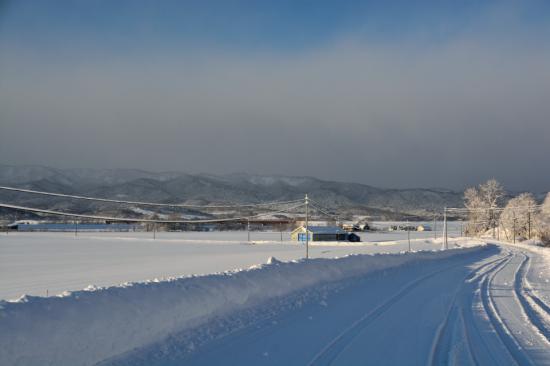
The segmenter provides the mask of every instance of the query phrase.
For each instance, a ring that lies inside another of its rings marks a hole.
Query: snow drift
[[[337,259],[316,259],[283,263],[271,258],[267,264],[255,266],[245,270],[202,276],[184,277],[138,283],[130,283],[115,287],[99,288],[90,287],[84,290],[47,298],[25,296],[15,302],[0,301],[0,365],[88,365],[159,340],[173,333],[199,326],[216,316],[222,316],[236,310],[252,307],[268,300],[329,281],[337,281],[375,271],[421,261],[440,259],[482,250],[482,247],[444,251],[397,254],[353,255]]]

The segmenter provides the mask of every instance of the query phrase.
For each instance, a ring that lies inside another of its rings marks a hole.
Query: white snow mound
[[[215,316],[222,316],[237,310],[252,307],[268,300],[329,281],[336,281],[413,262],[439,259],[481,250],[481,246],[474,248],[400,254],[354,255],[338,259],[317,259],[283,262],[271,257],[266,264],[246,270],[202,276],[183,277],[160,281],[126,284],[108,288],[96,288],[91,286],[81,291],[73,291],[62,296],[45,298],[26,296],[15,302],[0,301],[0,365],[90,365],[138,347],[144,346],[172,334],[204,324]]]

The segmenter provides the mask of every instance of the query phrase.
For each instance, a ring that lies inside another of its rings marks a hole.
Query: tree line
[[[507,241],[521,241],[531,239],[536,239],[546,246],[550,246],[550,191],[546,196],[542,204],[538,204],[532,193],[522,193],[507,200],[507,194],[503,186],[494,178],[476,187],[470,187],[464,191],[464,204],[468,222],[465,228],[465,233],[470,236],[491,235],[496,238]]]

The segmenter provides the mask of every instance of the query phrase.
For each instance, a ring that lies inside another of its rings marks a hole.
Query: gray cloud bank
[[[9,164],[41,164],[63,167],[134,167],[152,170],[177,170],[219,173],[240,171],[294,175],[309,175],[336,180],[355,181],[386,187],[446,187],[458,189],[491,177],[499,179],[512,189],[549,190],[550,180],[550,48],[541,44],[513,40],[499,41],[465,37],[443,44],[404,44],[385,45],[343,40],[319,49],[293,53],[244,53],[203,51],[193,55],[183,52],[146,52],[101,60],[101,54],[75,62],[61,58],[41,58],[31,51],[4,44],[0,59],[0,160]]]

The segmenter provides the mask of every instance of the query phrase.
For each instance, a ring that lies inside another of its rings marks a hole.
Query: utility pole
[[[281,222],[280,227],[280,240],[282,243],[283,239],[283,225]]]
[[[528,238],[530,241],[531,237],[531,213],[532,212],[528,211]],[[529,209],[530,211],[530,208]]]
[[[448,244],[447,227],[447,209],[448,208],[444,207],[444,248],[447,249],[448,249]]]
[[[309,257],[309,232],[308,228],[309,224],[309,219],[308,215],[309,215],[308,209],[309,203],[308,195],[306,193],[305,196],[305,215],[306,213],[305,220],[305,227],[306,233],[305,231],[306,239],[306,259],[310,258]]]
[[[19,229],[18,224],[17,220],[18,222],[18,216],[17,211],[18,213],[17,209],[14,213],[14,223],[17,227],[18,231]]]
[[[407,220],[407,228],[408,244],[408,251],[411,252],[411,246],[410,237],[410,233],[409,220]]]
[[[250,219],[247,219],[247,241],[250,242]]]
[[[437,239],[437,235],[436,222],[437,215],[434,214],[433,223],[434,236],[434,240],[436,240]]]
[[[495,230],[495,210],[494,212],[492,208],[491,211],[491,226],[493,226],[493,239],[496,239]]]
[[[513,242],[515,245],[516,239],[516,220],[515,215],[514,213],[513,224]]]
[[[156,239],[156,222],[154,222],[153,225],[153,239]]]

